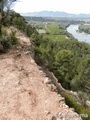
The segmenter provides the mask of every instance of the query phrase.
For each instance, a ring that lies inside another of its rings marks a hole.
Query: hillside
[[[60,117],[62,117],[62,115],[71,115],[71,116],[75,115],[76,113],[70,108],[66,105],[63,97],[55,92],[55,86],[52,84],[48,84],[45,82],[49,79],[42,70],[35,62],[33,58],[31,52],[32,54],[31,44],[29,38],[28,38],[23,34],[18,31],[17,30],[16,36],[20,39],[20,43],[18,45],[15,50],[11,49],[8,53],[0,55],[0,120],[60,120],[65,119]],[[72,117],[70,118],[66,117],[65,120],[72,120]],[[80,120],[80,118],[74,117],[73,120]],[[9,33],[12,29],[8,29]],[[55,117],[53,116],[57,116],[57,118]]]

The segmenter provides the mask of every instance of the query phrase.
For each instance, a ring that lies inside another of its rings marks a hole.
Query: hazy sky
[[[40,11],[44,10],[53,11],[62,11],[70,13],[90,13],[90,0],[19,0],[18,4],[17,2],[15,6],[14,5],[14,10],[17,12],[22,12],[20,13],[29,12]]]

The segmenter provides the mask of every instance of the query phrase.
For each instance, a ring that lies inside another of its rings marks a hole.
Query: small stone
[[[57,117],[56,116],[52,116],[51,120],[57,120]]]
[[[89,107],[90,109],[90,101],[89,100],[85,100],[87,101],[85,102],[87,107]]]
[[[73,92],[73,95],[77,96],[77,92]]]
[[[64,97],[60,97],[59,102],[60,104],[61,101],[65,101],[65,98]]]
[[[20,53],[15,56],[19,57],[21,56],[21,53]]]
[[[35,60],[31,59],[31,63],[34,63],[34,61]]]
[[[55,85],[53,84],[51,84],[51,91],[57,91],[57,89]]]
[[[48,78],[47,77],[44,81],[44,84],[50,84],[51,82],[52,81]]]
[[[25,55],[32,54],[30,53],[32,52],[29,51],[25,52]]]
[[[47,103],[47,101],[44,102]]]

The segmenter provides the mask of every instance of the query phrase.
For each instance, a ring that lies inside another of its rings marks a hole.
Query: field
[[[69,38],[70,36],[72,39],[72,35],[70,34],[66,31],[66,27],[67,27],[71,24],[82,24],[85,22],[83,21],[78,19],[74,19],[74,20],[71,18],[65,19],[67,18],[59,18],[51,17],[53,18],[45,17],[27,17],[29,16],[25,17],[25,18],[29,24],[36,28],[37,31],[41,34],[43,34],[43,36],[51,39],[52,40],[65,40]]]
[[[43,29],[37,29],[37,30],[40,34],[45,33],[47,32]]]
[[[84,32],[90,34],[90,23],[88,24],[81,24],[79,27],[80,32]]]
[[[40,23],[36,24],[36,28],[39,33],[42,34],[43,34],[44,37],[46,38],[46,37],[51,39],[52,40],[60,40],[67,39],[67,33],[65,29],[60,28],[59,29],[60,25],[59,23],[50,23],[44,22],[46,23]]]
[[[66,39],[66,35],[63,35],[63,32],[65,32],[65,30],[59,29],[59,27],[57,23],[53,23],[55,24],[47,24],[46,26],[48,29],[49,30],[49,34],[45,34],[44,36],[49,38],[53,40],[61,40]]]

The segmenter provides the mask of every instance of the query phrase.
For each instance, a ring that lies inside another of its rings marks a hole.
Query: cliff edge
[[[31,44],[29,38],[28,38],[23,34],[19,32],[17,32],[17,36],[20,40],[20,42],[16,48],[14,49],[16,50],[10,50],[8,53],[0,55],[0,120],[73,120],[81,120],[81,118],[79,117],[75,117],[78,115],[73,110],[66,105],[63,97],[55,92],[55,86],[51,83],[47,83],[48,79],[49,79],[38,65],[37,65],[32,57],[31,52]]]

